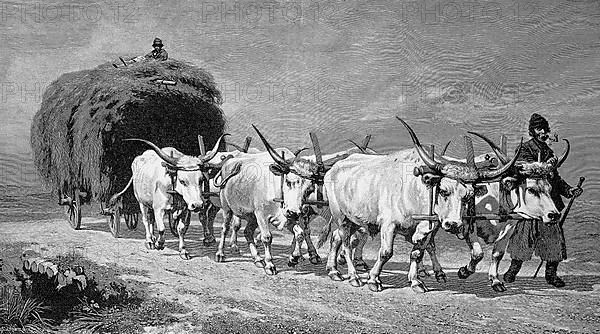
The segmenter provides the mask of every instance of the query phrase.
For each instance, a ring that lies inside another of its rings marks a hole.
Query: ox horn
[[[567,139],[563,139],[563,141],[565,141],[567,146],[566,147],[565,151],[561,157],[559,158],[557,163],[556,164],[556,168],[558,169],[566,160],[570,152],[570,143]]]
[[[363,147],[351,139],[348,139],[349,143],[350,142],[357,147],[362,154],[368,154],[368,153],[365,147]]]
[[[492,149],[502,164],[505,165],[510,162],[507,156],[507,155],[503,152],[501,148],[497,146],[494,142],[485,136],[481,134],[472,131],[468,131],[468,133],[472,134],[479,137],[480,138],[486,142]]]
[[[439,172],[443,169],[444,165],[437,162],[430,157],[421,145],[416,135],[410,126],[403,120],[397,116],[395,117],[405,126],[409,133],[416,149],[419,155],[426,165],[431,169]]]
[[[169,164],[176,167],[178,163],[178,159],[173,158],[166,154],[157,146],[151,142],[143,139],[135,138],[130,138],[122,140],[125,141],[138,141],[143,142],[150,146],[157,154],[159,157]]]
[[[523,142],[523,138],[521,138],[521,141],[515,154],[513,158],[506,164],[500,168],[496,170],[488,171],[479,171],[480,179],[486,181],[494,179],[501,176],[511,169],[515,164],[519,157],[522,147]]]
[[[205,163],[213,159],[216,155],[220,146],[220,144],[222,140],[225,136],[229,136],[231,134],[226,133],[222,135],[221,135],[214,146],[212,150],[206,153],[201,159],[202,162]]]
[[[276,163],[282,166],[287,166],[290,164],[281,156],[280,156],[268,142],[262,134],[254,124],[252,124],[252,126],[259,136],[259,137],[263,143],[266,149],[270,155]]]
[[[448,141],[445,145],[443,149],[440,154],[440,156],[444,156],[445,155],[448,148],[451,143],[451,141]]]

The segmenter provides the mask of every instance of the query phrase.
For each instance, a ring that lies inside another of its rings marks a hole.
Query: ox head
[[[173,171],[175,176],[174,190],[183,197],[188,206],[188,209],[195,212],[199,211],[203,204],[202,187],[205,176],[203,170],[209,167],[208,163],[216,154],[221,141],[224,135],[218,139],[213,149],[205,155],[196,157],[187,155],[171,156],[167,154],[157,146],[151,142],[146,140],[134,138],[123,140],[128,141],[140,141],[145,143],[150,146],[165,163],[165,169],[168,171]]]
[[[305,159],[297,158],[298,154],[306,148],[296,151],[293,158],[287,160],[279,154],[275,150],[256,127],[252,125],[263,143],[267,151],[275,162],[268,167],[272,173],[278,176],[283,176],[283,196],[284,200],[283,207],[286,218],[293,219],[297,219],[300,215],[302,211],[303,203],[308,195],[314,191],[313,176],[317,166],[315,163]]]
[[[427,153],[420,143],[416,135],[409,125],[404,121],[397,117],[409,132],[415,148],[425,166],[415,168],[414,175],[421,176],[423,182],[429,187],[436,187],[434,202],[434,211],[437,215],[441,223],[442,228],[455,234],[463,224],[462,216],[463,204],[467,202],[474,194],[473,183],[483,182],[500,177],[508,172],[516,162],[516,158],[511,161],[506,165],[496,170],[478,170],[474,163],[473,165],[449,161],[437,162]]]
[[[554,164],[539,161],[537,162],[518,162],[515,167],[509,175],[502,178],[501,181],[504,189],[510,192],[511,199],[514,206],[513,211],[528,219],[539,219],[546,223],[551,223],[555,222],[560,218],[560,214],[557,209],[551,197],[552,186],[550,182],[556,171],[565,161],[570,151],[570,143],[565,139],[567,146],[565,152]],[[470,132],[484,140],[492,149],[498,157],[503,164],[508,160],[506,154],[488,138],[483,135],[474,132]],[[515,156],[520,155],[518,150]]]

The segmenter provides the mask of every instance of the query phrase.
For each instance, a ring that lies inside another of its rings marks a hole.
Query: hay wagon
[[[134,229],[139,221],[139,207],[131,188],[127,190],[113,205],[108,205],[111,196],[124,189],[131,177],[131,164],[134,158],[146,150],[146,146],[122,141],[127,138],[143,138],[162,147],[174,147],[186,154],[197,155],[201,153],[197,143],[197,137],[200,133],[208,145],[214,145],[223,132],[225,125],[224,115],[219,106],[222,102],[222,97],[211,74],[189,63],[172,59],[165,61],[148,61],[121,68],[114,68],[110,62],[91,69],[64,74],[50,84],[44,93],[41,107],[33,119],[31,130],[31,144],[36,167],[43,181],[58,198],[58,204],[64,206],[68,222],[75,230],[81,227],[81,209],[84,204],[100,203],[101,213],[107,216],[108,225],[113,236],[118,237],[120,233],[120,223],[122,216],[128,228]]]

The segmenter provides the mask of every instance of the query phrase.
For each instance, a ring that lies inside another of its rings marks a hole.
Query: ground
[[[245,242],[240,240],[241,255],[226,254],[226,263],[215,263],[214,258],[216,247],[203,247],[200,225],[194,220],[187,237],[191,260],[185,261],[178,256],[176,239],[167,231],[167,248],[161,251],[144,249],[142,224],[134,231],[127,231],[117,240],[109,233],[104,219],[84,218],[81,231],[72,230],[65,220],[3,222],[0,246],[19,244],[49,256],[73,251],[99,264],[116,268],[115,273],[133,287],[142,287],[148,295],[184,305],[187,313],[175,315],[179,321],[168,325],[147,326],[143,329],[149,333],[395,333],[403,332],[432,333],[536,333],[540,332],[591,333],[600,329],[600,265],[592,263],[566,263],[558,270],[567,283],[566,288],[556,289],[546,284],[542,274],[536,279],[531,278],[539,260],[528,262],[514,283],[507,285],[508,291],[496,294],[489,286],[486,272],[489,259],[489,248],[485,248],[486,254],[476,273],[466,280],[460,280],[456,274],[458,268],[466,263],[468,256],[464,243],[440,232],[438,244],[441,262],[448,276],[448,283],[438,284],[433,277],[424,280],[432,292],[417,294],[412,291],[406,278],[409,246],[397,237],[394,257],[384,268],[382,279],[385,290],[375,294],[366,287],[355,288],[346,282],[333,282],[326,276],[325,264],[313,265],[307,259],[294,268],[288,268],[287,261],[291,236],[286,232],[274,232],[275,263],[280,273],[269,277],[252,263]],[[378,243],[370,240],[365,256],[368,264],[373,265]],[[4,258],[4,265],[18,265],[18,258]],[[327,254],[327,246],[318,251],[324,260]],[[508,263],[502,263],[501,272],[505,271]],[[215,224],[215,231],[220,232],[220,224]]]

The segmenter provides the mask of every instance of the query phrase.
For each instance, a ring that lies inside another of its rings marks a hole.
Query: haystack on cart
[[[43,96],[41,108],[34,117],[31,129],[31,143],[36,167],[43,181],[59,199],[59,204],[64,206],[69,224],[75,229],[81,228],[81,209],[83,204],[100,202],[102,213],[107,215],[108,224],[113,236],[118,237],[120,232],[120,221],[123,216],[129,229],[134,229],[139,221],[139,207],[131,188],[120,196],[115,204],[108,208],[110,197],[125,188],[132,175],[131,164],[135,157],[143,153],[146,147],[122,140],[128,138],[143,138],[162,147],[173,147],[188,155],[197,155],[201,153],[197,143],[197,137],[200,133],[208,145],[212,146],[223,133],[225,122],[223,113],[219,106],[222,102],[221,94],[209,72],[188,63],[172,59],[165,61],[152,61],[136,63],[130,66],[116,69],[109,62],[93,69],[63,74],[48,87]]]

